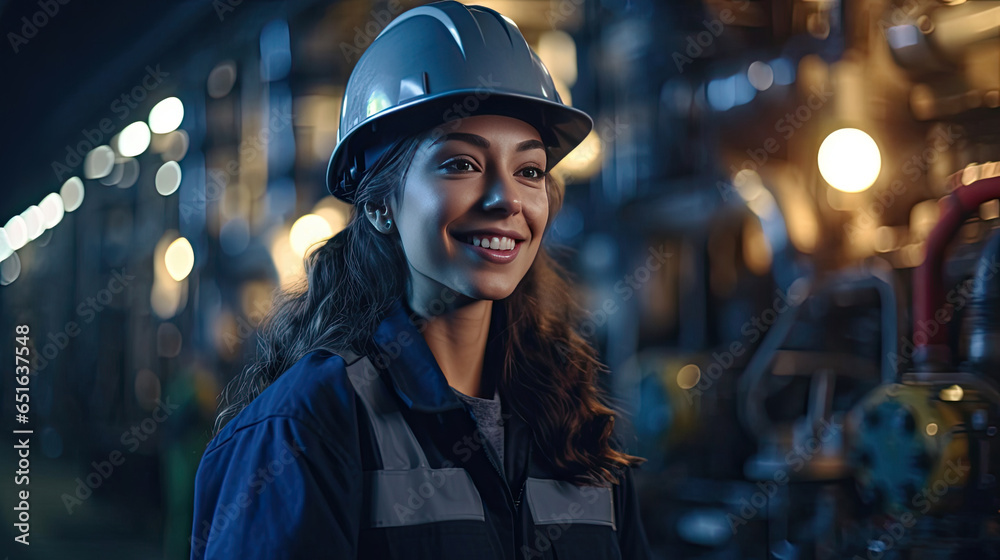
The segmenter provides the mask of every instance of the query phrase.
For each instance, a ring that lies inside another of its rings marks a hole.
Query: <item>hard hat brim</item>
[[[436,96],[416,98],[374,114],[352,128],[351,132],[338,143],[329,161],[326,178],[328,190],[336,197],[350,203],[354,202],[354,187],[341,188],[341,179],[349,167],[351,158],[360,150],[394,141],[405,136],[429,131],[435,137],[453,130],[461,118],[477,115],[495,114],[520,119],[535,127],[546,146],[548,171],[584,140],[594,127],[593,119],[584,111],[559,103],[520,93],[478,89],[453,90]]]

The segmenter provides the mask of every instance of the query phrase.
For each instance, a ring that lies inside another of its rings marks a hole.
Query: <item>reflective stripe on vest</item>
[[[580,486],[566,481],[528,477],[526,481],[525,494],[535,525],[559,524],[574,523],[604,525],[616,529],[614,517],[613,495],[610,487]]]
[[[340,352],[341,356],[348,362],[348,377],[368,415],[381,457],[383,469],[364,472],[365,500],[363,509],[362,528],[407,526],[433,522],[463,520],[485,520],[481,498],[468,472],[463,468],[430,468],[424,452],[382,380],[378,371],[367,357],[360,357],[350,352]]]

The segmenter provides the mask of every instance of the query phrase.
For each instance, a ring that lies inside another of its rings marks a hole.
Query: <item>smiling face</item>
[[[390,203],[393,220],[397,226],[410,271],[412,293],[415,298],[440,298],[450,290],[476,300],[499,300],[510,295],[529,269],[538,251],[548,215],[548,201],[545,182],[546,154],[538,130],[523,121],[506,116],[478,115],[462,119],[446,134],[422,142],[407,172],[399,204]]]

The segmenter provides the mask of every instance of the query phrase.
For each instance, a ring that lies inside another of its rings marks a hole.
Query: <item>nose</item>
[[[489,212],[502,212],[506,215],[512,215],[520,213],[522,205],[516,180],[511,177],[505,177],[500,174],[495,173],[491,180],[483,201],[483,209]]]

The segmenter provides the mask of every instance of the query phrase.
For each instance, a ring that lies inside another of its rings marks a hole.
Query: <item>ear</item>
[[[369,201],[364,204],[364,211],[367,218],[378,231],[384,234],[390,233],[394,226],[394,221],[388,206],[384,204],[380,207],[378,207]]]

